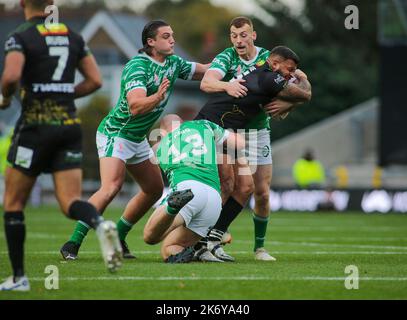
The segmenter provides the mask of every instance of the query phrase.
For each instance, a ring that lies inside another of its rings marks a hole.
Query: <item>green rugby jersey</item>
[[[249,61],[244,60],[240,58],[236,51],[234,47],[231,47],[226,49],[215,57],[210,66],[209,70],[216,70],[221,73],[223,77],[222,81],[230,81],[231,79],[241,77],[244,72],[249,71],[251,67],[256,66],[260,66],[267,62],[266,61],[270,54],[270,51],[260,47],[256,47],[257,53],[253,59]],[[270,128],[270,119],[264,111],[261,111],[257,117],[256,117],[246,125],[245,129],[259,129]]]
[[[116,105],[102,121],[98,127],[98,131],[107,136],[120,137],[135,142],[140,142],[145,138],[148,132],[160,116],[164,109],[173,90],[176,79],[179,78],[186,80],[191,80],[195,72],[196,63],[186,61],[180,57],[175,55],[168,56],[163,63],[156,61],[146,54],[143,53],[135,57],[126,64],[122,74],[120,96]],[[134,116],[131,114],[127,100],[127,94],[134,89],[144,89],[148,96],[154,95],[165,77],[170,81],[170,85],[164,100],[159,103],[156,107],[146,114]]]
[[[216,159],[216,145],[222,144],[229,135],[228,131],[209,121],[205,120],[183,122],[180,127],[167,135],[163,138],[157,150],[157,157],[160,166],[168,178],[172,189],[179,183],[186,180],[195,180],[210,186],[220,193],[220,183]]]

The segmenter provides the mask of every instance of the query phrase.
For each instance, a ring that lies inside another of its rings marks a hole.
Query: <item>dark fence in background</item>
[[[381,45],[381,52],[380,92],[381,100],[379,146],[380,165],[385,166],[393,164],[407,164],[407,101],[406,97],[407,89],[407,44],[395,44],[391,45]]]

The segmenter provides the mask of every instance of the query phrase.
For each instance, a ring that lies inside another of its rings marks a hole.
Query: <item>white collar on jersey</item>
[[[243,63],[247,65],[251,65],[258,57],[260,50],[260,48],[256,46],[255,45],[256,50],[256,54],[254,58],[250,60],[246,60],[242,59],[239,55],[239,58]]]
[[[156,64],[163,67],[165,65],[167,57],[164,61],[165,62],[160,62],[156,60],[147,54],[143,52],[144,53],[142,53],[139,55],[147,58]]]

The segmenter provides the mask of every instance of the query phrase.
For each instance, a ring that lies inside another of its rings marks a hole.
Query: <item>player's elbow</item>
[[[5,72],[2,77],[1,81],[1,85],[2,87],[11,86],[15,86],[19,84],[21,77],[21,73],[15,72],[17,73]]]
[[[94,79],[93,81],[93,85],[95,89],[96,90],[100,89],[103,85],[103,82],[101,78],[97,78],[99,79]]]
[[[132,116],[137,116],[141,114],[141,110],[140,106],[136,103],[132,103],[134,104],[130,104],[129,109]]]
[[[209,83],[205,77],[204,77],[201,82],[200,85],[200,89],[205,92],[209,93],[210,91]]]
[[[103,82],[101,77],[96,77],[89,79],[90,86],[92,87],[93,91],[95,91],[99,89],[103,86]]]
[[[296,100],[297,100],[298,103],[305,103],[310,101],[312,97],[312,92],[310,91],[305,91],[301,93],[302,94],[298,96]]]
[[[142,114],[143,106],[144,105],[142,99],[138,98],[134,96],[128,96],[127,99],[129,110],[132,116],[137,116]]]

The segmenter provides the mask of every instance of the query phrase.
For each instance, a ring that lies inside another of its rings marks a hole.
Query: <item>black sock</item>
[[[206,247],[207,245],[208,238],[206,237],[202,238],[200,238],[202,239],[198,241],[194,246],[194,250],[197,251],[201,249],[202,247]]]
[[[97,227],[103,220],[102,216],[98,212],[94,206],[90,203],[86,201],[80,200],[75,200],[69,208],[69,217],[75,220],[81,220],[94,229],[98,228]]]
[[[223,237],[224,231],[219,230],[214,228],[212,228],[208,236],[208,240],[212,242],[221,242],[221,241]]]
[[[222,210],[218,219],[218,220],[213,228],[219,230],[225,233],[230,225],[241,211],[242,211],[243,207],[241,204],[236,201],[233,197],[229,197],[228,199],[222,208]]]
[[[13,274],[15,278],[24,276],[24,246],[25,236],[26,230],[24,220],[24,213],[21,211],[14,212],[5,212],[4,216],[5,230],[6,237],[8,246],[9,256],[12,266],[13,270]]]

